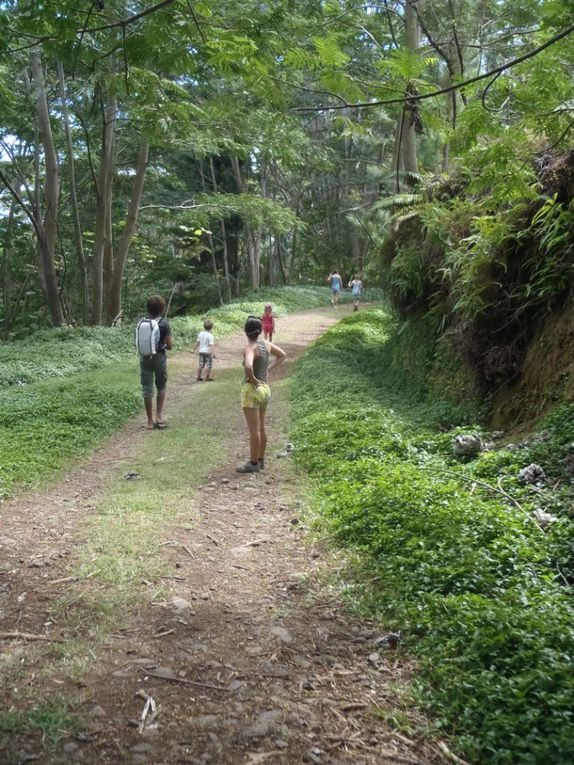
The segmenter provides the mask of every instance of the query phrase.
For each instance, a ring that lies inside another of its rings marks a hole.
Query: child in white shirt
[[[203,381],[202,374],[202,370],[206,367],[206,374],[205,381],[213,381],[213,377],[211,377],[212,364],[215,357],[214,348],[214,337],[211,331],[213,327],[213,323],[209,320],[204,320],[204,330],[199,333],[192,352],[198,351],[198,356],[199,362],[198,366],[197,381]]]

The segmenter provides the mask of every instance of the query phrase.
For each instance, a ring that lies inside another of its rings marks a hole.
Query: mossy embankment
[[[396,322],[382,310],[357,314],[324,335],[298,365],[294,382],[294,434],[299,462],[311,473],[313,490],[310,510],[318,527],[350,551],[355,570],[346,587],[351,602],[376,614],[388,628],[402,633],[405,650],[418,660],[420,673],[410,696],[432,715],[435,734],[452,736],[453,745],[469,762],[501,765],[572,761],[574,692],[571,663],[574,646],[574,610],[569,589],[574,577],[574,530],[570,511],[574,497],[571,475],[574,455],[574,421],[572,407],[563,408],[547,420],[543,434],[520,443],[495,446],[466,462],[454,458],[451,443],[459,432],[480,432],[481,398],[469,395],[468,378],[449,356],[440,363],[433,343],[422,342],[433,324]],[[547,479],[535,486],[520,483],[518,471],[533,461],[543,465]],[[535,518],[540,509],[554,517],[543,530]]]
[[[463,397],[470,392],[483,400],[483,413],[501,428],[528,427],[528,423],[548,413],[561,396],[570,401],[574,385],[574,332],[571,319],[574,288],[574,154],[540,157],[534,182],[524,186],[512,202],[499,203],[494,194],[477,196],[461,182],[440,180],[409,198],[410,208],[397,211],[387,222],[386,235],[380,249],[378,271],[392,306],[400,320],[416,327],[433,328],[428,336],[429,352],[437,357],[426,381],[431,384],[439,370],[454,369],[460,385],[460,370],[464,369]],[[452,389],[456,399],[460,392]]]

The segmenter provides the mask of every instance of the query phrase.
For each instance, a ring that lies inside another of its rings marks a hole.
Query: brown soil
[[[401,718],[393,687],[408,680],[400,649],[378,649],[375,641],[385,630],[348,613],[334,590],[326,586],[323,574],[336,571],[334,555],[312,542],[297,512],[305,486],[287,458],[271,458],[263,474],[242,477],[234,472],[235,463],[207,477],[202,486],[190,489],[199,493],[199,516],[193,531],[173,524],[157,548],[174,574],[167,580],[170,596],[158,604],[147,596],[149,582],[142,583],[141,596],[128,616],[128,628],[111,635],[89,675],[76,683],[64,673],[48,671],[59,643],[82,639],[82,625],[72,633],[58,625],[56,605],[63,593],[80,601],[91,582],[68,580],[75,554],[88,532],[86,517],[104,493],[112,470],[136,453],[143,439],[162,435],[145,433],[140,418],[125,425],[106,446],[48,490],[19,496],[3,505],[0,538],[0,668],[4,671],[3,710],[30,709],[31,699],[47,699],[53,693],[68,700],[77,724],[52,745],[37,730],[0,735],[0,762],[16,763],[233,763],[416,764],[443,762],[443,755],[433,746],[407,737],[388,721]],[[281,343],[293,359],[315,337],[350,309],[344,307],[330,313],[321,311],[282,320]],[[170,359],[176,380],[168,392],[169,414],[190,394],[208,398],[210,386],[190,382],[189,356]],[[244,454],[246,433],[236,401],[232,401],[224,447],[227,453]],[[269,420],[274,441],[285,441],[287,402],[278,401]],[[238,365],[239,337],[221,343],[219,365]],[[149,709],[145,721],[139,721],[147,702]]]
[[[491,419],[491,428],[496,429],[517,430],[532,429],[536,421],[547,415],[558,400],[573,401],[574,394],[574,300],[570,299],[563,310],[548,317],[531,342],[519,376],[515,381],[499,390],[493,401],[493,413]]]

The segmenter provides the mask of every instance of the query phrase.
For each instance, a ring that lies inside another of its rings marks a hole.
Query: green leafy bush
[[[408,650],[418,658],[422,673],[412,695],[430,713],[441,736],[449,735],[468,761],[493,765],[532,765],[544,762],[571,762],[574,749],[574,677],[570,668],[574,651],[574,609],[565,582],[574,582],[574,528],[570,513],[574,492],[566,472],[574,434],[573,407],[555,414],[542,437],[479,454],[476,459],[463,462],[454,459],[450,445],[457,432],[481,431],[478,425],[442,432],[437,426],[461,421],[473,412],[468,402],[437,401],[437,390],[425,382],[429,375],[439,378],[435,358],[417,352],[418,370],[409,375],[410,363],[397,364],[405,332],[379,310],[352,317],[324,335],[296,366],[294,392],[296,454],[313,478],[316,524],[327,530],[339,544],[353,549],[366,583],[349,589],[389,627],[402,630]],[[520,469],[534,460],[543,465],[551,482],[561,478],[563,485],[555,490],[521,485],[517,477]],[[540,505],[558,518],[544,533],[531,516]],[[507,502],[501,490],[515,499]]]

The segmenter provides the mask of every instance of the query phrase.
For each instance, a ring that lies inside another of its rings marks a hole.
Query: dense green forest
[[[0,366],[4,413],[0,429],[2,495],[45,477],[88,449],[140,406],[129,361],[132,321],[151,292],[166,295],[181,347],[194,339],[203,312],[211,311],[222,334],[237,329],[245,312],[271,298],[284,313],[326,303],[325,276],[336,267],[348,281],[355,273],[384,305],[348,319],[318,342],[296,372],[294,437],[301,466],[316,480],[310,501],[318,524],[356,556],[356,587],[349,586],[351,600],[401,633],[421,669],[409,701],[428,712],[431,727],[417,734],[453,736],[455,751],[473,763],[572,763],[572,581],[574,324],[574,5],[566,0],[345,0],[264,2],[209,0],[6,0],[0,3],[0,297],[4,361]],[[470,431],[490,447],[469,458],[452,455],[452,440]],[[537,483],[517,478],[527,464],[542,465],[544,478]],[[103,361],[117,365],[114,389],[106,387]],[[302,383],[307,369],[320,370],[319,381],[309,392]],[[76,380],[74,394],[58,377]]]
[[[239,294],[241,288],[323,279],[332,266],[362,274],[368,284],[390,281],[406,310],[430,309],[440,319],[471,323],[494,304],[497,323],[514,333],[514,324],[543,311],[568,284],[569,197],[556,175],[569,175],[568,167],[552,170],[553,157],[568,149],[571,135],[572,9],[567,2],[466,2],[462,0],[421,0],[417,2],[229,3],[166,0],[155,4],[136,2],[31,2],[10,0],[0,6],[0,109],[0,177],[3,331],[4,339],[51,324],[109,324],[124,310],[132,316],[149,290],[173,293],[173,311],[200,309]],[[415,204],[419,239],[410,244],[399,211]],[[505,365],[499,351],[482,372]],[[399,246],[396,258],[389,257],[388,235]]]

